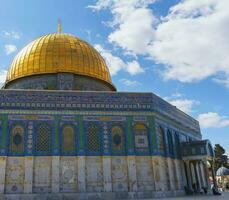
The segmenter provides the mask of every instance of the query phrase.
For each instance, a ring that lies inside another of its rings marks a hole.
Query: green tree
[[[226,154],[225,156],[225,150],[220,144],[216,144],[214,148],[215,157],[214,162],[214,167],[216,172],[221,166],[223,166],[227,167],[228,163],[227,160],[228,162],[228,158]]]

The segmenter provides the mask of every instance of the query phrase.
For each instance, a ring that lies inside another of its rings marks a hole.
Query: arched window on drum
[[[52,133],[50,125],[47,123],[44,122],[39,124],[38,125],[36,128],[36,132],[35,136],[36,136],[35,144],[36,150],[36,154],[41,155],[50,155],[51,151],[51,135]]]
[[[101,152],[101,145],[99,129],[98,125],[94,124],[90,124],[88,125],[87,134],[87,153],[90,154],[100,154]]]
[[[65,155],[70,155],[75,153],[75,135],[74,126],[72,125],[64,125],[62,129],[62,153]]]
[[[117,155],[125,153],[125,140],[124,131],[122,127],[118,126],[113,126],[111,130],[112,134],[112,153]]]
[[[158,149],[160,153],[164,155],[165,153],[165,143],[164,136],[165,138],[164,134],[164,130],[160,125],[158,128],[158,138],[157,136],[158,140]]]
[[[135,149],[136,153],[149,153],[149,145],[148,134],[148,130],[145,124],[140,122],[135,124],[133,130],[134,130],[135,140]]]
[[[17,124],[13,126],[12,127],[10,131],[11,132],[10,135],[11,136],[10,139],[10,152],[15,155],[20,155],[24,153],[24,139],[25,131],[23,126],[18,124]]]

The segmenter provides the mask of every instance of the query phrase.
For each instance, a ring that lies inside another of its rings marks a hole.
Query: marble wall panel
[[[60,191],[63,192],[77,192],[77,158],[75,157],[68,156],[66,157],[61,157],[60,160]]]
[[[6,168],[5,187],[5,193],[23,193],[24,179],[24,158],[22,157],[8,157],[7,160]]]
[[[99,192],[103,191],[103,175],[102,162],[102,158],[98,156],[90,156],[86,157],[86,190],[89,192]]]
[[[52,157],[47,157],[43,156],[45,157],[36,157],[34,158],[34,162],[33,181],[33,192],[36,193],[47,193],[51,192],[51,170],[52,164],[51,166],[52,161]]]
[[[127,162],[126,157],[116,156],[118,157],[112,157],[112,176],[112,186],[113,186],[112,190],[115,191],[128,191],[128,175]]]
[[[136,169],[137,175],[138,189],[139,191],[143,191],[154,190],[154,185],[153,170],[152,166],[151,157],[149,156],[136,156]]]

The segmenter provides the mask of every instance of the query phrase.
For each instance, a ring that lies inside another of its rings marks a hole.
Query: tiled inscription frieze
[[[63,110],[96,111],[104,111],[125,112],[134,111],[155,112],[164,116],[184,126],[193,129],[196,133],[200,132],[199,124],[196,120],[184,113],[179,110],[175,107],[170,104],[152,93],[129,93],[107,92],[72,92],[64,91],[60,92],[54,91],[40,91],[18,90],[0,90],[0,110],[51,110],[59,111],[57,110]],[[142,119],[139,121],[144,121],[144,117],[139,117]]]

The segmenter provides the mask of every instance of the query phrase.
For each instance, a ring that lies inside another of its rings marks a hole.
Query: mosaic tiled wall
[[[0,113],[13,113],[24,110],[31,111],[36,110],[41,112],[44,111],[50,113],[61,111],[67,111],[68,113],[81,112],[119,112],[123,113],[132,112],[143,112],[147,115],[151,115],[154,113],[173,122],[178,124],[184,128],[184,127],[196,137],[201,138],[199,123],[193,118],[182,112],[167,102],[152,93],[129,93],[107,92],[83,92],[63,91],[59,92],[55,90],[51,91],[9,90],[0,90]]]
[[[62,192],[98,192],[109,191],[120,192],[137,191],[141,192],[150,191],[165,191],[182,190],[182,185],[184,181],[181,177],[182,165],[178,149],[182,134],[176,127],[168,126],[153,116],[129,115],[71,115],[25,114],[5,114],[0,116],[0,158],[4,158],[6,163],[4,179],[4,193],[22,193],[26,192],[39,193]],[[178,141],[175,140],[178,135]],[[180,172],[176,169],[181,169]]]
[[[38,75],[30,77],[25,77],[25,78],[13,81],[8,85],[6,85],[7,90],[8,89],[30,89],[49,90],[69,90],[90,91],[110,91],[114,90],[112,89],[106,84],[101,81],[91,78],[78,75],[74,75],[69,73],[58,73],[60,74]]]
[[[160,155],[175,158],[180,158],[180,145],[182,133],[178,131],[156,123],[153,116],[90,116],[68,115],[61,116],[59,115],[2,115],[0,118],[0,155],[15,156],[43,156],[58,155],[65,156],[86,155],[91,156],[110,155],[114,156],[135,155],[141,156],[144,155]]]

